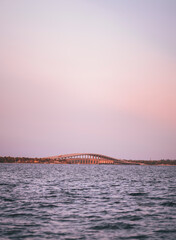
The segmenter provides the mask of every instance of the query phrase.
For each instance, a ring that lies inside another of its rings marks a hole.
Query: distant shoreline
[[[0,157],[0,163],[25,163],[44,164],[70,164],[72,163],[64,162],[60,162],[59,160],[48,158],[35,158],[17,157],[11,157],[7,156],[9,157]],[[137,160],[123,160],[125,159],[118,161],[118,163],[114,163],[116,162],[110,164],[106,163],[107,164],[100,163],[102,164],[94,164],[97,165],[136,165],[145,166],[149,165],[158,166],[176,166],[176,160]],[[93,165],[91,164],[85,164],[88,165]],[[82,165],[81,163],[80,165]]]

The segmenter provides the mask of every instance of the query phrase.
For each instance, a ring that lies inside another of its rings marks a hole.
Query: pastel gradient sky
[[[158,159],[165,158],[176,159],[176,27],[176,0],[24,0],[0,0],[0,144],[0,156],[17,156],[40,157],[79,152],[99,153],[119,158],[134,159]]]

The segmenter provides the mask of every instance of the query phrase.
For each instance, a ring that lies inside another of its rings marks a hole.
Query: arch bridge
[[[53,157],[49,157],[52,159],[53,159],[59,163],[72,164],[117,164],[120,159],[116,159],[111,157],[100,154],[88,153],[74,153],[72,154],[68,154],[60,155]]]

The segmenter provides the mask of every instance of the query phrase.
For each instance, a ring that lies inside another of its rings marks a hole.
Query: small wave
[[[138,221],[142,219],[142,217],[138,216],[131,216],[130,219],[132,221]]]
[[[128,194],[131,196],[144,196],[148,194],[149,193],[145,193],[141,192],[143,193],[139,192],[136,192]]]
[[[9,186],[9,183],[0,183],[0,186]]]
[[[133,239],[131,240],[138,239],[146,239],[150,238],[146,235],[134,235],[136,236],[131,236],[123,238],[121,238],[126,240],[127,239]]]
[[[40,203],[39,208],[54,208],[58,206],[54,204],[53,204],[41,204]]]
[[[11,217],[13,218],[20,217],[18,218],[23,217],[29,217],[34,216],[34,214],[28,213],[11,213],[13,214],[8,214],[7,217]]]
[[[160,233],[175,233],[176,231],[176,229],[163,229],[159,230],[155,231],[155,232]]]
[[[4,197],[0,197],[0,200],[8,202],[14,202],[15,200],[15,199]]]
[[[161,203],[162,206],[175,207],[176,207],[176,203],[174,202],[169,201]]]
[[[131,229],[135,226],[132,224],[124,223],[120,222],[122,223],[117,222],[119,223],[106,223],[98,225],[95,226],[90,229],[97,230],[105,230],[109,229],[109,230],[124,229]]]
[[[125,221],[138,221],[142,219],[143,218],[137,215],[128,215],[126,214],[120,217],[116,218],[116,220]]]

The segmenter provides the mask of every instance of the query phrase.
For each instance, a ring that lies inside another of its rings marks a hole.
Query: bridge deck
[[[72,164],[115,164],[120,159],[117,159],[107,156],[101,154],[87,153],[72,153],[74,154],[69,154],[61,155],[50,157],[50,159],[54,159],[61,163]]]

